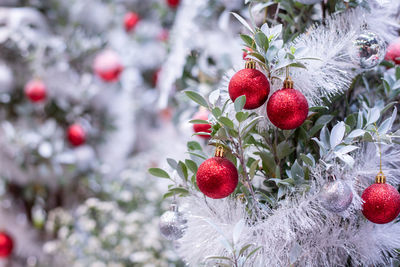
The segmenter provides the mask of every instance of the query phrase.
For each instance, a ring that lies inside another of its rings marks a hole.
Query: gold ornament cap
[[[288,89],[293,89],[294,85],[294,83],[289,75],[284,81],[283,84],[283,88]]]
[[[245,68],[248,69],[256,69],[256,62],[253,60],[247,60],[245,64]]]
[[[380,171],[379,172],[376,177],[375,179],[375,183],[380,184],[385,184],[386,182],[386,176],[382,173],[384,172]]]
[[[218,145],[216,149],[215,154],[214,156],[217,157],[223,157],[224,153],[224,147],[222,145]]]

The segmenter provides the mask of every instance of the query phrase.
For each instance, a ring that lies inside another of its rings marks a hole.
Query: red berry
[[[193,124],[193,131],[196,133],[200,132],[204,132],[211,133],[211,124]],[[194,115],[193,119],[204,120],[208,120],[208,115],[210,114],[206,111],[199,111]],[[208,135],[197,135],[202,138],[208,139],[211,137]]]
[[[0,258],[5,258],[9,257],[12,252],[14,247],[14,243],[12,238],[6,233],[4,232],[0,232]]]
[[[269,99],[267,105],[267,113],[268,117],[272,124],[281,129],[286,130],[294,129],[300,126],[306,119],[308,114],[309,108],[307,100],[301,92],[297,90],[289,88],[285,88],[275,92]]]
[[[119,56],[114,51],[110,50],[106,50],[104,51],[103,51],[97,55],[94,61],[93,67],[96,74],[105,81],[108,82],[113,82],[118,80],[120,75],[123,70],[123,67],[120,60]]]
[[[45,84],[40,80],[36,79],[30,81],[26,84],[24,89],[26,97],[31,101],[34,102],[41,102],[45,100],[46,98],[47,93],[46,92],[47,90]]]
[[[128,32],[134,29],[139,21],[140,20],[139,15],[133,12],[128,12],[124,17],[124,22],[125,30]]]
[[[232,101],[234,101],[238,97],[244,95],[246,96],[246,104],[244,105],[244,109],[254,109],[259,107],[264,104],[268,97],[270,90],[270,86],[269,82],[267,78],[262,72],[255,69],[242,69],[235,74],[231,79],[229,83],[229,94]]]
[[[235,166],[232,162],[227,159],[220,157],[214,157],[204,161],[199,167],[196,176],[196,182],[201,192],[207,196],[211,198],[218,199],[226,197],[233,193],[238,183],[238,174],[237,170]]]
[[[388,184],[380,184],[376,183],[366,188],[361,196],[364,202],[362,211],[365,217],[372,222],[378,224],[383,224],[388,223],[392,221],[399,215],[400,211],[400,195],[398,191],[392,186]]]
[[[400,37],[398,38],[397,38],[390,43],[387,49],[386,55],[385,56],[385,60],[394,62],[396,64],[400,64]]]
[[[86,139],[86,135],[85,131],[81,125],[77,124],[72,124],[68,129],[67,135],[68,137],[69,142],[74,146],[79,146],[85,143]]]
[[[180,0],[167,0],[167,4],[172,8],[176,8],[179,4]]]

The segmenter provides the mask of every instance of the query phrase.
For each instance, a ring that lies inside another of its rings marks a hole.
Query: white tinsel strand
[[[314,105],[319,103],[323,97],[329,97],[333,95],[347,90],[355,76],[359,73],[365,71],[359,68],[358,62],[354,62],[349,54],[353,45],[352,41],[365,29],[375,32],[379,36],[383,38],[388,42],[394,38],[398,25],[395,20],[394,13],[399,4],[392,3],[381,7],[375,6],[371,12],[364,8],[359,7],[353,10],[337,15],[335,15],[326,20],[324,25],[310,27],[308,31],[294,40],[293,45],[295,48],[305,47],[306,49],[302,56],[317,58],[320,60],[308,60],[304,63],[308,69],[292,68],[290,73],[295,83],[295,88],[301,91],[307,98],[310,104]]]
[[[354,197],[353,202],[347,211],[338,214],[327,211],[318,200],[319,191],[326,180],[322,166],[317,166],[312,172],[313,181],[308,192],[301,194],[297,193],[288,196],[279,202],[279,207],[271,213],[266,210],[255,222],[246,224],[236,245],[240,247],[246,244],[254,244],[255,247],[263,246],[250,260],[249,266],[287,266],[292,263],[301,266],[345,266],[350,259],[355,266],[364,266],[384,264],[389,261],[389,254],[395,255],[395,249],[400,247],[400,238],[396,237],[400,231],[400,225],[393,223],[382,225],[376,225],[366,220],[361,213],[361,193],[368,185],[372,184],[375,176],[379,170],[379,156],[374,145],[366,145],[356,158],[356,162],[353,171],[346,171],[338,164],[333,171],[337,179],[342,179],[352,188]],[[214,226],[218,227],[225,237],[231,238],[234,227],[242,218],[249,220],[244,210],[244,204],[230,198],[222,200],[211,200],[205,201],[194,196],[184,199],[183,207],[187,205],[191,209],[187,211],[188,227],[183,238],[179,242],[179,251],[186,262],[193,266],[197,265],[209,256],[231,256],[216,236],[221,236]],[[400,161],[396,161],[400,152],[400,146],[395,145],[381,148],[384,155],[382,165],[390,183],[398,186],[400,174]]]

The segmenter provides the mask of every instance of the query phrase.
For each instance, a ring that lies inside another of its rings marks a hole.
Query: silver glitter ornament
[[[180,239],[183,235],[184,231],[186,227],[186,221],[183,217],[182,212],[181,214],[178,210],[178,206],[175,204],[171,204],[170,210],[165,212],[160,218],[159,227],[162,236],[169,240],[176,240]]]
[[[372,68],[378,65],[384,58],[386,50],[386,46],[385,42],[381,37],[374,33],[365,29],[353,42],[353,46],[350,53],[353,59],[359,64],[361,68],[368,69]]]
[[[347,209],[350,205],[352,203],[353,195],[351,188],[342,180],[330,180],[324,184],[319,194],[319,200],[322,206],[327,210],[331,212],[341,212]]]

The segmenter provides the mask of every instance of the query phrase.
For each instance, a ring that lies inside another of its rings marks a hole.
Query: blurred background
[[[243,66],[243,54],[239,35],[241,27],[229,12],[245,13],[244,0],[145,0],[0,0],[0,244],[0,266],[183,266],[176,255],[172,244],[160,236],[158,228],[159,216],[167,209],[171,200],[162,202],[168,184],[146,173],[149,167],[162,167],[166,158],[185,158],[186,140],[205,142],[203,137],[192,136],[193,130],[188,122],[190,118],[202,116],[202,112],[180,92],[185,89],[207,93],[217,88],[227,68]]]

